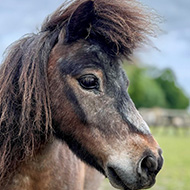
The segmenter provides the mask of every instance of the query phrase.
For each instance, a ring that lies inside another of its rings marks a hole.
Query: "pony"
[[[103,176],[107,177],[114,187],[125,190],[134,190],[151,187],[155,183],[155,179],[163,164],[162,152],[158,144],[151,134],[149,128],[136,109],[127,91],[129,81],[122,67],[123,60],[129,59],[135,49],[148,42],[149,36],[155,35],[154,24],[148,11],[136,1],[132,0],[76,0],[65,3],[46,19],[38,33],[25,36],[10,46],[7,51],[0,69],[0,190],[93,190],[97,189]]]

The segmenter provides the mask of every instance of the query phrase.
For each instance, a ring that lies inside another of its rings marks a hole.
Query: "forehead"
[[[86,43],[80,43],[80,42],[68,47],[66,46],[67,49],[65,54],[58,59],[58,63],[60,66],[63,73],[66,74],[75,75],[80,74],[81,71],[87,68],[96,69],[102,70],[105,73],[112,73],[110,74],[118,73],[121,69],[121,61],[117,58],[109,56],[100,46]]]

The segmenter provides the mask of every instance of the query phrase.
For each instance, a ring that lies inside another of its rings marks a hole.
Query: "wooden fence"
[[[175,110],[156,108],[140,108],[139,111],[143,117],[146,122],[147,122],[149,126],[173,126],[179,128],[181,127],[186,128],[190,128],[190,113],[186,110]]]

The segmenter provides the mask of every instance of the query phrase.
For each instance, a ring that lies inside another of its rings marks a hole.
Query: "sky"
[[[161,35],[157,39],[153,40],[154,44],[159,50],[152,48],[146,49],[146,51],[141,51],[140,55],[140,59],[145,63],[156,66],[160,68],[166,68],[168,67],[173,69],[175,73],[180,86],[187,92],[190,97],[190,1],[188,0],[140,0],[145,4],[153,9],[161,16],[163,21],[160,27],[163,31]]]
[[[190,0],[138,0],[140,1],[151,9],[155,11],[163,18],[163,22],[159,25],[163,31],[157,38],[152,40],[156,48],[149,47],[149,48],[142,49],[136,54],[143,63],[155,66],[159,68],[172,68],[176,75],[179,85],[183,87],[183,88],[190,97]],[[58,7],[63,3],[63,0],[4,0],[0,0],[0,62],[2,62],[3,57],[3,53],[7,46],[24,35],[28,33],[36,32],[40,26],[46,16],[54,11]]]

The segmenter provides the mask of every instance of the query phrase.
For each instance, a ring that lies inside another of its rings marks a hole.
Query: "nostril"
[[[156,159],[151,156],[148,156],[144,158],[141,163],[141,168],[143,172],[144,170],[147,174],[154,173],[156,171],[157,171],[158,164],[156,160]]]
[[[161,156],[163,151],[162,151],[161,147],[158,151],[159,155]]]
[[[161,155],[160,153],[160,157],[158,159],[158,165],[157,169],[156,174],[160,171],[163,165],[164,160],[162,156]]]

